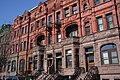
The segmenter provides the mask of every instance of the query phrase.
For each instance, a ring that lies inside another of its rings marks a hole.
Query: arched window
[[[78,25],[76,24],[74,24],[66,28],[66,37],[69,37],[78,36]]]
[[[101,52],[102,60],[102,64],[118,64],[118,59],[117,48],[115,44],[105,44],[107,45],[103,45],[101,48]]]
[[[87,4],[84,4],[84,8],[83,6],[84,10],[88,10],[88,8]]]
[[[37,37],[37,44],[38,46],[43,45],[44,45],[43,41],[44,43],[44,37],[45,39],[44,35],[41,35]]]
[[[20,71],[23,72],[24,71],[25,61],[26,60],[22,59],[20,61]]]
[[[10,69],[11,65],[10,67],[11,63],[9,60],[8,63],[7,71],[10,72]]]
[[[16,70],[16,61],[15,60],[13,61],[12,62],[11,72],[15,72]]]

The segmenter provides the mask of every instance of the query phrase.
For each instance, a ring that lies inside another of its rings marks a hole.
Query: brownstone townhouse
[[[10,44],[12,45],[10,59],[8,60],[6,72],[7,71],[6,76],[21,76],[26,77],[36,78],[36,80],[120,80],[120,32],[119,34],[120,26],[120,0],[48,0],[45,2],[41,2],[34,8],[28,11],[26,10],[21,16],[17,16],[12,25],[11,36],[11,40]]]

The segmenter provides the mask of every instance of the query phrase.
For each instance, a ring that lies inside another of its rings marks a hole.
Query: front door
[[[88,71],[93,65],[94,67],[94,53],[90,53],[92,54],[86,54],[86,71]]]
[[[56,70],[63,68],[62,67],[62,58],[56,58]]]

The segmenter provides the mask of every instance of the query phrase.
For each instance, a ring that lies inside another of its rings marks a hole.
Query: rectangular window
[[[34,70],[37,69],[37,56],[34,56]]]
[[[14,38],[16,38],[16,30],[14,33]]]
[[[8,64],[7,71],[10,72],[10,68],[11,64],[9,61]]]
[[[28,31],[28,26],[26,26],[25,29],[25,33],[29,32]]]
[[[24,50],[26,50],[26,40],[24,43]]]
[[[57,42],[61,42],[61,33],[59,31],[57,34]]]
[[[18,52],[18,44],[16,44],[16,52]]]
[[[42,26],[45,26],[45,18],[43,18],[42,21]]]
[[[70,49],[71,50],[66,50],[66,68],[72,67],[72,50]]]
[[[66,8],[65,11],[65,17],[69,17],[70,16],[69,12],[69,8]]]
[[[102,17],[98,17],[97,19],[98,27],[98,31],[102,31],[103,29],[103,24]]]
[[[100,0],[95,0],[95,5],[99,5],[100,4]]]
[[[57,23],[60,23],[60,11],[56,13]]]
[[[12,61],[12,63],[11,72],[15,72],[16,70],[16,61]]]
[[[19,29],[17,32],[17,38],[19,35]]]
[[[49,34],[49,44],[52,44],[52,34]]]
[[[56,53],[56,69],[61,69],[62,67],[62,54],[60,53]]]
[[[113,28],[114,26],[112,15],[112,13],[106,15],[107,23],[109,29]]]
[[[78,13],[77,9],[77,5],[76,4],[72,6],[72,13],[74,14]]]
[[[52,26],[52,15],[50,15],[49,18],[49,26]]]
[[[36,24],[37,29],[40,25],[40,23],[39,19],[36,23]]]
[[[32,23],[30,27],[30,32],[34,31],[33,30],[34,24]]]
[[[33,31],[33,27],[31,27],[31,33]]]
[[[18,69],[22,72],[24,72],[25,61],[22,59],[20,61],[20,67],[19,68],[21,69]]]
[[[86,26],[88,27],[85,27],[86,35],[89,35],[90,33],[90,26]]]
[[[22,27],[22,36],[24,33],[24,27]]]

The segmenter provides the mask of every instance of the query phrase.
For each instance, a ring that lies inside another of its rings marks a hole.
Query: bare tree
[[[10,26],[12,25],[8,24],[3,24],[1,29],[0,30],[0,71],[5,71],[7,60],[10,54],[8,53],[10,53],[10,49],[11,47],[9,43],[10,39]]]

